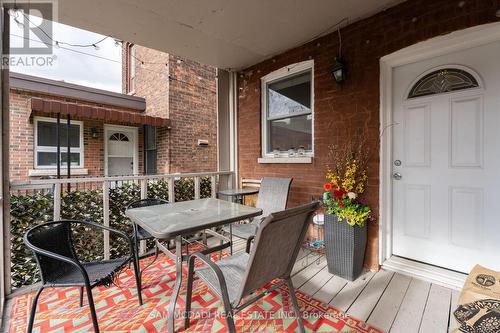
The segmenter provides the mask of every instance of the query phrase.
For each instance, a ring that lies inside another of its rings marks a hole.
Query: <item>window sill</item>
[[[55,169],[32,169],[28,171],[28,177],[47,176],[56,176],[57,174],[57,170]],[[72,168],[71,171],[71,175],[88,175],[88,169],[82,168]],[[60,172],[61,176],[66,176],[67,174],[67,169],[65,168],[61,168]]]
[[[311,164],[312,162],[312,157],[308,156],[304,157],[266,157],[258,158],[258,163],[261,164]]]

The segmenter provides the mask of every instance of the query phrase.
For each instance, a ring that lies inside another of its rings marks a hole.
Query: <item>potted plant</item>
[[[367,229],[366,224],[370,216],[371,210],[362,200],[362,195],[365,190],[367,179],[367,169],[368,153],[363,139],[347,140],[346,144],[330,146],[329,163],[326,176],[328,182],[324,184],[323,200],[326,210],[324,227],[325,249],[329,272],[352,281],[356,279],[362,272],[367,236]]]

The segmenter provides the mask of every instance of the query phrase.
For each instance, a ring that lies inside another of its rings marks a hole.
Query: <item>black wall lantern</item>
[[[98,139],[98,132],[97,128],[93,127],[92,129],[91,127],[91,134],[92,138],[96,139],[97,137]]]
[[[346,67],[344,62],[342,58],[338,57],[334,59],[336,60],[336,61],[332,69],[332,74],[337,84],[341,84],[345,81],[346,77]]]

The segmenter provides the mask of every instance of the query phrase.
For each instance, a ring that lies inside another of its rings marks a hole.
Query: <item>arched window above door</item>
[[[425,75],[421,78],[412,86],[408,95],[408,99],[431,95],[468,89],[480,87],[476,78],[470,73],[463,69],[455,68],[442,68]]]
[[[129,140],[128,136],[122,133],[117,132],[117,133],[112,134],[109,139],[111,141],[123,141],[128,142]]]

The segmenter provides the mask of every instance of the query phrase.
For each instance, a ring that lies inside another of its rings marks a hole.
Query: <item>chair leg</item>
[[[142,307],[143,304],[142,297],[142,289],[141,276],[141,272],[139,266],[138,252],[134,252],[133,255],[134,256],[133,261],[134,270],[136,282],[137,291],[139,303]]]
[[[228,329],[229,333],[236,333],[235,325],[234,320],[234,313],[230,303],[229,302],[228,297],[223,297],[224,309],[226,317],[226,323],[227,321]]]
[[[83,299],[84,287],[80,287],[80,307],[83,307]]]
[[[185,307],[185,325],[184,323],[185,331],[190,325],[191,309],[192,293],[194,274],[194,258],[190,259],[188,263],[188,268],[187,283],[186,290],[187,288]]]
[[[41,287],[37,292],[33,300],[30,316],[27,328],[27,333],[31,333],[32,331],[35,317],[37,304],[39,297],[44,288],[45,287]]]
[[[300,316],[300,311],[296,297],[294,288],[292,282],[290,278],[289,278],[285,280],[288,287],[289,293],[293,304],[295,315],[296,315],[299,327],[301,333],[305,333],[305,330],[301,315]]]
[[[93,325],[95,333],[99,333],[99,329],[96,312],[92,294],[92,291],[90,285],[87,284],[85,289],[86,289],[88,301],[90,309]]]

